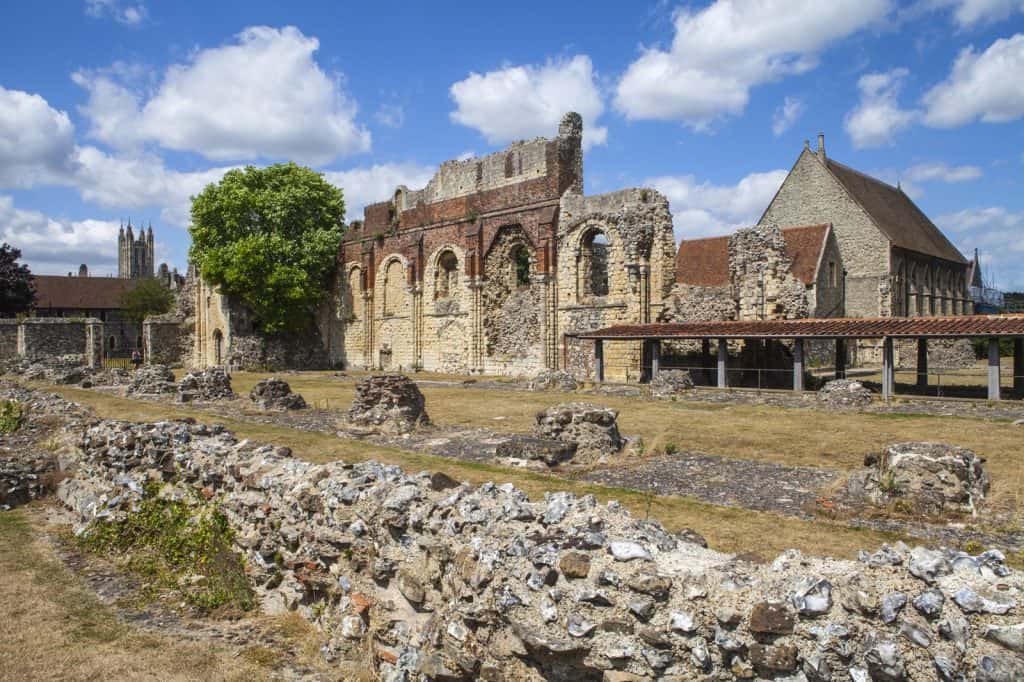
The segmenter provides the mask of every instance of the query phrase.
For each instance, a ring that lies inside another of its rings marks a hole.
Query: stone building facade
[[[973,313],[968,290],[967,260],[899,187],[893,187],[827,157],[822,134],[815,152],[807,144],[762,217],[761,222],[781,225],[829,223],[833,226],[845,269],[846,315],[853,317],[960,315]]]
[[[556,138],[514,143],[504,150],[482,158],[446,162],[421,191],[399,186],[391,200],[365,207],[365,220],[352,225],[340,249],[334,318],[340,328],[341,343],[332,350],[333,359],[354,367],[419,368],[435,371],[530,375],[546,368],[566,367],[584,373],[592,370],[592,347],[573,340],[571,334],[617,323],[654,321],[673,282],[675,247],[667,199],[652,189],[630,189],[592,197],[583,195],[582,122],[577,114],[565,115]],[[639,364],[639,344],[623,344],[606,355],[606,375],[624,377]]]

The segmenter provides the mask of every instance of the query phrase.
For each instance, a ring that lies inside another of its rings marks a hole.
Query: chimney
[[[817,155],[821,161],[826,161],[825,142],[825,138],[824,133],[818,133],[818,142]]]
[[[805,139],[804,142],[804,149],[806,150],[810,150],[810,144],[808,139]]]

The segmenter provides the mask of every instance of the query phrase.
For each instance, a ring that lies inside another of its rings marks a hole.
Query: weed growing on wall
[[[19,402],[12,400],[4,400],[0,402],[0,434],[7,434],[12,433],[19,428],[23,414],[21,406]]]

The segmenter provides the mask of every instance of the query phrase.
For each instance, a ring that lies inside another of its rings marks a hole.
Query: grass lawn
[[[747,552],[753,549],[767,559],[788,548],[799,548],[808,554],[853,557],[860,548],[870,548],[902,538],[895,534],[859,529],[828,520],[808,521],[766,513],[717,506],[675,496],[652,496],[629,490],[555,477],[549,474],[429,455],[339,438],[329,434],[305,432],[277,426],[220,418],[186,406],[171,406],[116,397],[89,390],[67,387],[47,387],[74,401],[89,405],[106,417],[134,420],[148,420],[184,416],[222,423],[240,436],[291,446],[295,456],[314,462],[376,460],[399,465],[411,472],[424,470],[444,472],[456,479],[479,484],[487,481],[511,482],[537,501],[547,491],[568,490],[578,494],[594,494],[600,501],[618,500],[638,516],[656,518],[672,531],[691,527],[706,537],[713,548],[728,552]],[[490,403],[492,416],[499,407],[502,414],[518,413],[520,421],[532,410],[531,401],[547,404],[556,396],[505,391],[496,396],[484,391],[451,389],[451,400],[465,401],[479,407]],[[650,409],[669,410],[680,417],[723,419],[724,409],[695,410],[679,404],[643,403],[620,401],[642,411]],[[457,410],[457,405],[445,403],[446,388],[440,395],[428,387],[428,407],[440,422],[449,410]],[[306,392],[306,382],[323,383],[323,379],[288,376],[289,381],[301,391]],[[351,383],[323,389],[335,398],[352,391]],[[241,375],[234,381],[239,392],[256,377]],[[805,420],[816,413],[793,413]],[[898,429],[901,421],[884,422]]]
[[[0,611],[5,615],[0,621],[0,678],[8,680],[127,680],[150,679],[173,680],[250,680],[271,679],[273,671],[249,659],[254,657],[202,642],[190,642],[174,637],[141,632],[122,623],[112,609],[104,605],[57,557],[51,545],[44,541],[33,510],[0,511]]]
[[[618,409],[621,432],[643,437],[647,453],[656,453],[670,443],[685,451],[698,451],[723,456],[793,465],[853,470],[861,468],[865,454],[879,451],[885,444],[906,441],[942,441],[970,448],[986,458],[993,481],[991,504],[1019,510],[1024,502],[1024,446],[1021,429],[1010,422],[922,415],[829,412],[761,406],[698,402],[642,401],[637,398],[473,389],[427,385],[422,387],[431,419],[437,424],[489,428],[501,431],[530,431],[535,413],[560,401],[583,399]],[[348,408],[354,394],[354,382],[332,379],[328,373],[308,373],[284,377],[308,401],[338,409]],[[236,392],[244,395],[265,374],[239,373],[232,376]]]

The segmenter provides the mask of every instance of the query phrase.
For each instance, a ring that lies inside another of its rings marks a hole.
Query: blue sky
[[[584,118],[586,192],[594,193],[643,184],[665,191],[672,202],[677,238],[720,234],[756,221],[807,139],[824,131],[829,156],[903,187],[968,256],[980,247],[989,278],[1003,288],[1024,290],[1024,0],[719,0],[709,3],[407,3],[156,2],[151,0],[63,0],[50,3],[6,3],[0,25],[0,238],[19,247],[36,273],[64,273],[85,261],[97,275],[116,270],[116,233],[121,218],[154,225],[160,259],[182,268],[187,261],[189,197],[232,167],[291,159],[313,166],[345,190],[350,219],[359,218],[364,204],[387,197],[398,183],[420,188],[443,160],[493,151],[516,139],[553,135],[562,112],[577,109]]]

